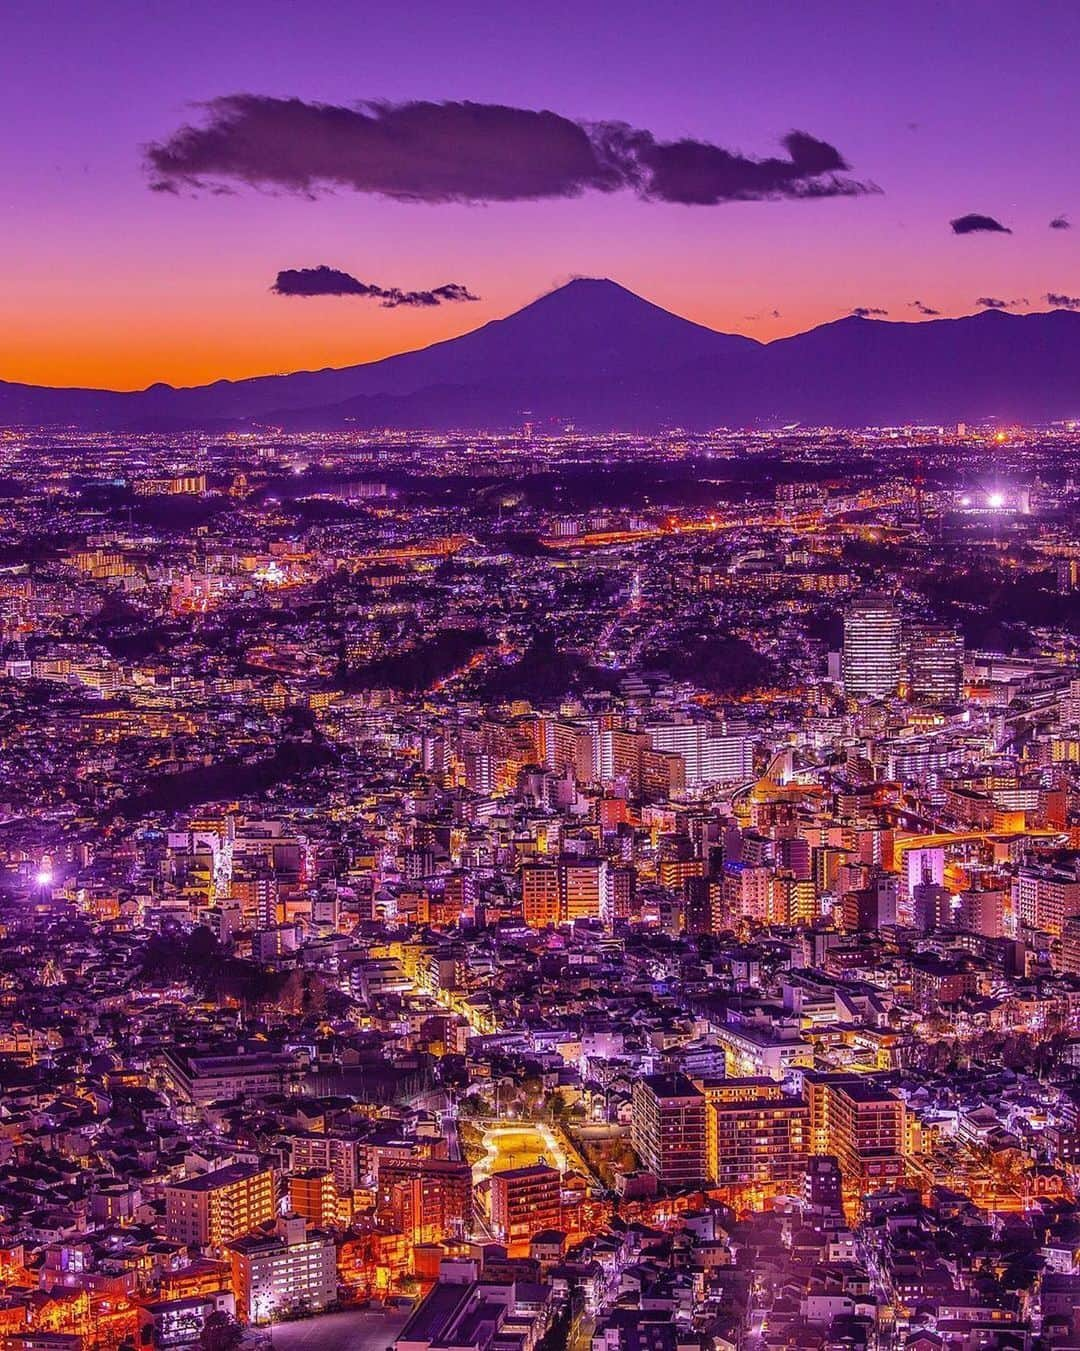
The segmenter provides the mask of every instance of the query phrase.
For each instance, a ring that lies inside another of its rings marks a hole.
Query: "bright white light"
[[[962,506],[968,506],[972,503],[970,497],[965,495],[960,500]]]
[[[1005,499],[1002,494],[995,492],[988,495],[988,504],[991,508],[996,509],[1001,508],[1004,504]]]
[[[38,870],[36,877],[36,884],[41,887],[46,887],[52,884],[53,880],[53,873],[50,867],[44,866]]]

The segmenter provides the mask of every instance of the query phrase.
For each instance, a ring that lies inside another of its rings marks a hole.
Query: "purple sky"
[[[869,306],[907,320],[914,299],[950,315],[972,312],[980,295],[1045,305],[1045,293],[1080,294],[1079,92],[1074,72],[1080,10],[1072,1],[874,4],[857,2],[637,4],[389,3],[248,3],[7,0],[0,98],[7,274],[0,303],[0,378],[131,387],[164,378],[175,383],[364,360],[448,336],[509,311],[574,275],[608,275],[663,305],[714,327],[771,338]],[[779,138],[796,127],[837,146],[856,179],[880,185],[881,195],[686,206],[619,192],[481,205],[407,203],[345,190],[312,199],[240,186],[233,195],[151,193],[140,148],[198,117],[191,103],[240,92],[333,103],[465,100],[552,111],[583,123],[623,121],[664,141],[689,136],[758,158],[783,154]],[[477,303],[387,308],[368,298],[279,296],[269,290],[278,271],[325,265],[381,287],[412,291],[459,283],[483,298]],[[953,235],[948,221],[970,211],[997,217],[1014,233]],[[1076,231],[1047,228],[1059,216],[1075,217]]]

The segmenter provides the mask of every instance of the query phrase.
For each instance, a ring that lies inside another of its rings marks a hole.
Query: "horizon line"
[[[850,322],[875,325],[912,327],[957,322],[989,315],[1012,319],[1019,319],[1059,313],[1067,314],[1076,312],[1065,305],[1019,312],[996,306],[979,307],[966,314],[894,318],[889,315],[870,315],[851,312],[795,332],[765,340],[736,329],[720,330],[671,310],[611,278],[579,274],[543,292],[511,311],[458,334],[416,347],[405,348],[371,360],[337,366],[301,367],[288,370],[264,371],[238,377],[220,377],[195,384],[175,384],[159,379],[137,387],[119,388],[91,385],[58,385],[6,379],[0,372],[0,386],[66,392],[100,393],[119,396],[144,394],[154,390],[182,391],[212,388],[217,385],[241,385],[253,381],[283,379],[298,375],[315,375],[327,372],[360,369],[457,342],[494,324],[505,322],[535,305],[580,283],[605,284],[614,287],[641,302],[695,327],[722,337],[739,337],[766,349],[819,330]],[[304,301],[327,297],[303,297]]]

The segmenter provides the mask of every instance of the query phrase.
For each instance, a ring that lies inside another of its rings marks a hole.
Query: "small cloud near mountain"
[[[1021,306],[1025,306],[1029,303],[1027,298],[1002,299],[997,297],[983,296],[978,298],[975,303],[979,307],[992,310],[1007,310]]]
[[[346,272],[324,265],[312,268],[288,269],[279,272],[271,290],[278,295],[297,297],[336,296],[355,296],[380,300],[383,308],[415,307],[420,308],[436,307],[444,303],[475,301],[480,299],[460,283],[450,283],[427,290],[404,290],[398,287],[386,287],[363,282]]]

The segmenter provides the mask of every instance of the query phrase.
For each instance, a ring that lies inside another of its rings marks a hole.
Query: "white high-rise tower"
[[[845,613],[842,676],[845,695],[850,698],[884,698],[895,692],[900,680],[902,656],[902,627],[900,614],[890,598],[879,595],[866,595],[852,602]]]

